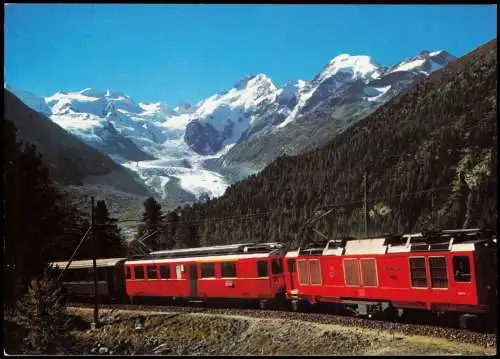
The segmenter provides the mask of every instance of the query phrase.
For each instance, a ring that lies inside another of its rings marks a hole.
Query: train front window
[[[453,263],[454,277],[455,281],[460,282],[470,282],[471,280],[471,273],[470,262],[469,257],[465,256],[454,256],[453,259]]]
[[[142,266],[136,266],[135,265],[134,270],[135,279],[144,279],[144,267]]]
[[[295,260],[293,259],[288,259],[288,269],[289,273],[294,273],[295,271]]]
[[[128,266],[124,267],[126,268],[126,279],[131,279],[131,274],[130,267]]]

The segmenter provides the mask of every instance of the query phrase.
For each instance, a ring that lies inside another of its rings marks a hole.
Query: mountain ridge
[[[52,179],[62,185],[77,185],[81,186],[89,183],[105,185],[122,191],[140,196],[146,196],[150,193],[137,178],[135,174],[120,166],[110,159],[107,155],[80,141],[41,113],[34,111],[23,103],[13,94],[8,90],[4,88],[4,118],[13,122],[18,130],[18,137],[22,140],[35,144],[49,170]]]
[[[259,170],[282,153],[295,154],[321,144],[344,130],[417,81],[453,59],[448,53],[441,51],[423,51],[413,58],[401,61],[390,68],[378,66],[370,56],[342,54],[335,57],[310,81],[298,80],[288,82],[279,89],[267,75],[259,73],[243,77],[230,89],[215,94],[193,105],[182,104],[172,109],[163,102],[152,103],[142,102],[136,103],[131,97],[116,91],[100,91],[89,88],[75,92],[59,92],[45,99],[52,120],[88,144],[109,154],[113,160],[136,172],[161,198],[168,199],[167,182],[178,183],[178,190],[198,197],[207,193],[212,197],[220,196],[231,182],[242,179],[238,173],[252,173]],[[28,102],[41,109],[37,99],[30,97]],[[403,63],[410,70],[392,71]],[[433,59],[437,59],[438,66],[433,66]],[[323,117],[328,112],[329,118]]]

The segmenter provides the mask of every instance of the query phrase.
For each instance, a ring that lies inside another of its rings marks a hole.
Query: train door
[[[188,264],[188,269],[190,285],[191,292],[190,296],[193,297],[197,297],[198,295],[198,282],[197,269],[197,265],[195,264]]]
[[[294,276],[296,275],[295,262],[296,259],[294,257],[293,259],[289,259],[287,260],[288,268],[288,272],[290,287],[291,290],[295,289],[295,281]]]

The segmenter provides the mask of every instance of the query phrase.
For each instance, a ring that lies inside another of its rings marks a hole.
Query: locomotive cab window
[[[126,268],[126,279],[131,279],[131,271],[129,266],[124,267]]]
[[[424,288],[428,287],[427,286],[426,265],[424,257],[409,257],[410,263],[411,285],[413,287]]]
[[[170,269],[169,265],[160,265],[159,269],[160,271],[160,278],[163,279],[169,279],[170,277]]]
[[[282,264],[280,259],[273,259],[271,264],[272,268],[272,272],[273,274],[277,274],[282,273]]]
[[[225,262],[221,263],[221,277],[228,278],[233,278],[237,277],[236,272],[236,262]]]
[[[135,265],[134,270],[135,279],[144,279],[144,267],[142,266],[136,266]]]
[[[148,279],[157,279],[157,269],[155,265],[148,265],[147,268],[147,275]]]
[[[201,266],[201,277],[204,278],[213,278],[215,277],[215,273],[214,264],[212,263],[202,263]]]
[[[268,276],[267,263],[267,261],[263,260],[259,261],[257,261],[257,276],[260,277],[264,277]]]
[[[470,262],[469,257],[465,256],[454,256],[453,259],[453,263],[454,277],[455,281],[460,282],[470,282],[471,280],[471,273]]]
[[[295,271],[295,260],[293,259],[288,259],[288,272],[290,273],[294,273]]]

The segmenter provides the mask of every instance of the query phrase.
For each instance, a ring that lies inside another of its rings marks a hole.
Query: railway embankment
[[[101,310],[101,325],[96,329],[91,329],[92,308],[70,308],[69,313],[81,319],[79,327],[71,332],[75,344],[67,354],[136,355],[390,355],[394,356],[407,355],[493,355],[497,352],[494,344],[475,344],[423,335],[411,335],[395,330],[385,330],[365,328],[354,326],[261,316],[255,317],[230,313],[214,313],[174,311],[157,312],[145,311]]]

